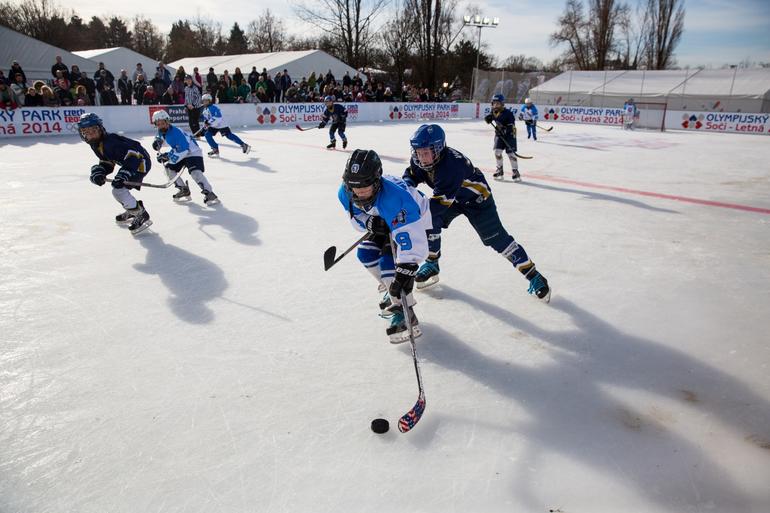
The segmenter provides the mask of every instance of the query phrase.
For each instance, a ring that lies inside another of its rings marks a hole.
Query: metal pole
[[[568,93],[566,105],[570,105],[571,86],[572,80],[572,75],[573,71],[571,69],[570,72],[569,82],[568,89]]]
[[[474,95],[477,91],[477,87],[480,55],[480,51],[481,31],[482,27],[478,25],[478,38],[477,57],[475,71],[475,79],[472,85],[470,102],[474,100]]]
[[[730,88],[730,91],[728,97],[728,102],[729,100],[731,107],[732,105],[732,99],[733,89],[737,73],[738,68],[737,64],[735,67],[734,65],[734,72]],[[731,109],[726,111],[731,112]]]

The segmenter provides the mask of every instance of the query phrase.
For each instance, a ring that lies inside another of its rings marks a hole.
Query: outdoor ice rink
[[[444,234],[440,284],[419,294],[416,309],[424,334],[417,342],[427,400],[425,415],[411,433],[399,434],[395,423],[418,399],[409,344],[391,345],[385,336],[376,283],[352,254],[325,273],[321,256],[329,245],[344,251],[357,237],[335,195],[351,148],[377,149],[387,173],[401,176],[409,156],[408,139],[418,124],[348,125],[349,151],[327,151],[327,131],[234,129],[254,150],[248,155],[226,140],[219,160],[206,159],[206,174],[223,204],[206,208],[196,186],[191,204],[172,203],[173,188],[138,192],[155,224],[136,238],[113,222],[121,209],[108,190],[88,183],[94,153],[76,136],[1,141],[0,158],[0,513],[166,513],[175,512],[398,513],[670,513],[675,512],[768,513],[770,500],[770,137],[686,132],[623,131],[613,127],[559,124],[532,143],[519,122],[519,153],[535,157],[519,161],[524,182],[513,184],[506,158],[506,182],[495,182],[491,129],[480,120],[444,123],[448,145],[462,151],[488,176],[504,225],[527,250],[554,290],[549,306],[528,295],[526,280],[495,252],[483,246],[467,221],[459,217]],[[376,436],[368,427],[374,417],[388,418],[392,431]],[[161,166],[155,163],[147,181],[165,182]],[[135,134],[149,150],[153,134]]]

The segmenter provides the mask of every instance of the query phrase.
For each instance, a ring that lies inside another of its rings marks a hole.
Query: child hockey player
[[[220,109],[213,102],[213,97],[209,94],[204,94],[201,99],[203,105],[202,118],[204,121],[203,132],[207,142],[212,149],[207,155],[214,157],[219,155],[219,146],[214,140],[213,136],[220,133],[228,139],[240,145],[244,154],[248,153],[251,149],[250,145],[246,144],[236,135],[231,130],[228,125],[224,120]]]
[[[91,168],[90,181],[99,186],[106,184],[106,176],[113,172],[115,165],[121,166],[112,181],[112,195],[124,207],[125,211],[114,218],[118,224],[127,225],[134,236],[153,224],[141,201],[135,199],[129,189],[137,186],[129,186],[125,182],[141,183],[151,167],[151,160],[148,153],[139,142],[119,135],[106,132],[101,119],[94,113],[83,113],[77,124],[79,135],[91,148],[100,161]]]
[[[496,171],[493,176],[496,179],[502,179],[504,175],[502,151],[507,153],[512,169],[512,179],[517,182],[521,180],[518,168],[518,162],[515,153],[517,150],[515,118],[512,112],[504,107],[504,96],[501,94],[495,94],[491,100],[492,111],[485,117],[485,121],[489,124],[493,124],[496,133],[493,148],[495,153],[496,165]]]
[[[330,142],[327,148],[332,149],[336,147],[335,131],[338,132],[342,141],[343,149],[347,147],[348,142],[345,133],[347,112],[344,106],[335,102],[335,98],[329,95],[324,98],[326,108],[323,113],[323,119],[318,126],[319,129],[323,129],[331,118],[332,124],[329,131]]]
[[[530,98],[526,98],[524,104],[522,104],[520,108],[519,119],[524,120],[527,130],[527,139],[531,138],[536,141],[537,137],[536,129],[537,129],[538,112],[537,108],[533,103]]]

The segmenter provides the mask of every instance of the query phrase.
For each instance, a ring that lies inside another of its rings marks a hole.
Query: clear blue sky
[[[694,66],[703,65],[719,67],[725,64],[735,64],[745,59],[751,61],[770,62],[770,0],[686,0],[685,33],[676,52],[677,63],[682,66]],[[501,59],[514,54],[527,54],[548,62],[562,51],[548,46],[548,36],[554,31],[557,18],[563,11],[566,0],[479,0],[470,2],[461,1],[457,14],[462,15],[469,3],[478,6],[484,15],[501,18],[501,26],[496,29],[483,29],[482,38],[491,52]],[[236,20],[244,27],[267,7],[283,18],[289,31],[298,34],[309,31],[307,27],[296,19],[287,0],[263,0],[257,4],[250,0],[228,0],[226,10],[207,0],[190,0],[184,2],[184,13],[172,8],[170,4],[149,0],[134,0],[130,2],[105,4],[102,0],[81,0],[75,3],[58,5],[74,8],[83,18],[95,15],[118,15],[130,18],[138,11],[149,17],[164,31],[169,31],[172,22],[182,17],[194,17],[196,13],[222,23],[223,30],[228,30]],[[476,30],[466,29],[467,36],[476,38]],[[629,0],[633,6],[640,0]]]

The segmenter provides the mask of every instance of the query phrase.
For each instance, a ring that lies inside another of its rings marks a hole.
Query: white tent
[[[28,84],[37,79],[52,80],[51,68],[55,62],[55,56],[62,56],[62,62],[70,68],[73,64],[79,67],[81,71],[88,72],[91,77],[98,67],[96,63],[62,49],[30,37],[0,25],[0,65],[6,74],[9,70],[13,61],[18,61],[25,73]]]
[[[607,71],[567,71],[530,90],[529,96],[537,103],[556,105],[576,105],[596,107],[621,107],[625,100],[632,97],[637,102],[664,102],[670,110],[716,111],[737,112],[770,112],[770,69],[738,69],[713,70]]]
[[[130,78],[133,72],[136,68],[137,63],[141,63],[146,73],[145,78],[149,82],[154,76],[158,61],[149,57],[124,47],[114,47],[113,48],[86,50],[73,52],[74,54],[92,61],[96,64],[103,62],[106,69],[113,73],[116,79],[119,77],[121,69],[125,69]],[[166,65],[173,77],[176,68]]]
[[[312,72],[326,74],[330,69],[337,80],[341,79],[347,71],[352,78],[356,74],[356,70],[338,59],[320,50],[309,50],[305,51],[289,51],[219,56],[184,58],[169,64],[176,68],[183,66],[186,72],[191,72],[194,67],[198,67],[200,73],[205,76],[211,66],[219,76],[227,69],[232,76],[236,67],[240,69],[244,76],[248,75],[254,66],[261,73],[264,67],[271,76],[280,71],[287,70],[292,79],[298,81],[303,77],[309,77]]]

